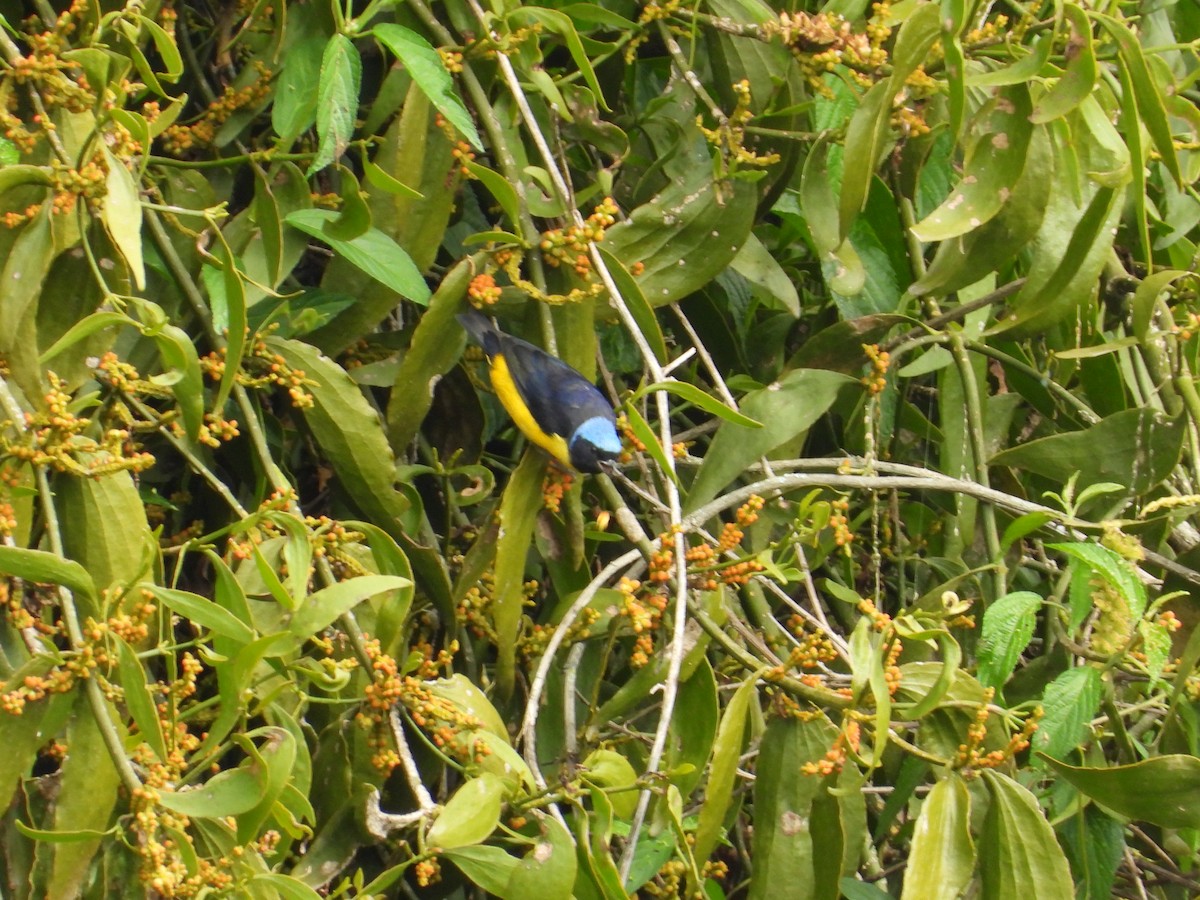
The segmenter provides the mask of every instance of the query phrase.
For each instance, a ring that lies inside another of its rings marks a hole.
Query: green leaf
[[[275,83],[274,100],[272,107],[272,126],[284,145],[290,144],[316,122],[321,81],[322,60],[327,43],[323,35],[311,33],[305,35],[289,47],[283,58],[283,67]]]
[[[96,586],[88,572],[80,563],[47,551],[33,550],[0,544],[0,574],[38,583],[59,584],[94,601],[97,596]]]
[[[337,253],[361,271],[406,299],[424,305],[430,300],[430,291],[423,277],[409,255],[388,235],[374,227],[352,240],[344,240],[333,235],[328,228],[338,220],[338,212],[320,209],[294,210],[284,218],[286,223],[327,244]]]
[[[267,787],[267,773],[253,767],[244,765],[237,768],[220,772],[199,787],[179,790],[161,790],[158,794],[158,803],[169,810],[192,817],[219,818],[244,814],[255,808],[265,795]]]
[[[743,749],[749,712],[752,703],[758,703],[757,683],[759,675],[755,672],[742,684],[728,701],[714,742],[707,784],[697,823],[693,852],[697,860],[704,861],[710,857],[724,832],[725,819],[733,798],[738,766]],[[699,889],[699,885],[689,883],[689,894]]]
[[[626,219],[607,230],[602,246],[631,271],[639,261],[644,268],[635,278],[647,302],[655,308],[680,300],[712,281],[734,259],[749,236],[755,213],[756,195],[754,186],[744,181],[714,183],[706,144],[685,150],[691,163],[680,180],[673,180],[656,198],[635,208]]]
[[[267,726],[242,734],[235,734],[232,740],[246,752],[251,766],[262,775],[264,780],[262,797],[253,808],[238,815],[236,826],[238,841],[244,844],[254,840],[261,832],[275,811],[277,802],[293,779],[297,778],[298,742],[292,732],[281,726]],[[260,748],[252,742],[255,738],[263,740]]]
[[[461,99],[454,91],[453,80],[436,51],[422,36],[400,25],[387,23],[376,26],[372,33],[401,61],[412,76],[414,82],[449,123],[472,144],[476,150],[482,151],[483,147],[473,121]]]
[[[1043,755],[1043,759],[1065,780],[1096,802],[1124,818],[1151,823],[1166,828],[1200,828],[1200,758],[1184,755],[1167,755],[1155,757],[1130,765],[1107,767],[1075,767]]]
[[[509,879],[520,864],[519,860],[497,846],[476,844],[471,846],[460,847],[446,850],[442,855],[453,862],[466,877],[489,894],[504,898]]]
[[[464,718],[478,720],[484,729],[507,742],[508,732],[504,719],[477,685],[473,684],[464,674],[457,673],[449,677],[425,683],[430,693],[439,698],[448,701],[463,713]]]
[[[1134,89],[1134,98],[1141,121],[1147,130],[1164,164],[1178,185],[1182,185],[1184,181],[1175,147],[1174,139],[1157,78],[1150,72],[1143,50],[1138,40],[1126,24],[1110,16],[1092,11],[1090,15],[1104,26],[1117,43],[1119,50],[1119,61],[1127,70]]]
[[[1043,437],[1003,450],[991,457],[989,464],[993,466],[1011,466],[1033,472],[1064,484],[1077,472],[1080,487],[1104,482],[1124,484],[1132,493],[1142,494],[1156,486],[1171,473],[1179,459],[1183,437],[1182,419],[1173,420],[1154,410],[1144,407],[1114,413],[1086,429]]]
[[[980,844],[987,847],[987,852],[981,854],[982,900],[1009,900],[1018,896],[1030,900],[1060,900],[1074,896],[1074,888],[1067,862],[1053,831],[1030,792],[1007,776],[991,771],[984,771],[983,777],[992,796],[980,838]]]
[[[103,831],[110,826],[121,782],[93,709],[82,692],[78,690],[73,714],[67,729],[66,740],[71,750],[62,764],[54,808],[54,831]],[[88,840],[54,845],[52,869],[46,888],[46,897],[77,897],[89,871],[89,864],[102,843],[98,837]],[[104,725],[122,739],[124,735],[114,709],[105,703],[104,711],[109,720]]]
[[[813,844],[810,827],[810,811],[817,793],[826,789],[821,778],[803,773],[802,765],[822,759],[837,736],[837,731],[823,715],[807,721],[789,717],[773,719],[769,722],[761,740],[753,792],[755,816],[752,845],[753,867],[748,897],[753,900],[779,897],[780,885],[786,885],[790,900],[812,900],[814,871]]]
[[[1098,76],[1098,69],[1094,48],[1090,23],[1082,7],[1067,3],[1062,6],[1072,35],[1068,39],[1068,60],[1065,72],[1055,85],[1037,102],[1030,120],[1038,124],[1062,117],[1077,107],[1094,89]]]
[[[627,758],[614,750],[603,748],[596,748],[582,762],[582,777],[589,783],[601,788],[614,788],[621,789],[606,795],[614,812],[623,819],[631,819],[636,809],[637,795],[635,789],[637,782],[637,773]]]
[[[131,172],[102,144],[102,149],[108,169],[106,180],[106,193],[102,217],[110,236],[129,268],[134,284],[139,291],[145,288],[145,266],[142,253],[142,240],[141,236],[142,212],[137,185]]]
[[[610,108],[605,101],[603,91],[597,78],[591,61],[570,18],[559,10],[533,6],[519,6],[508,17],[509,26],[518,27],[530,22],[540,24],[545,30],[558,34],[564,41],[575,65],[575,70],[580,73],[591,90],[598,104],[607,112]]]
[[[1037,614],[1043,599],[1033,592],[1021,591],[1008,594],[993,602],[984,613],[978,656],[979,664],[978,679],[984,686],[1001,689],[1013,671],[1018,660],[1028,645],[1034,630]]]
[[[167,751],[161,723],[153,695],[146,683],[145,671],[133,648],[123,638],[115,637],[119,654],[119,672],[126,705],[140,733],[141,739],[147,743],[160,761],[167,761]]]
[[[307,639],[317,634],[360,603],[375,595],[411,587],[411,579],[385,575],[364,575],[336,583],[309,595],[288,623],[288,631],[298,638]]]
[[[639,330],[661,365],[666,365],[669,360],[669,356],[663,334],[652,307],[634,276],[630,274],[621,261],[601,245],[597,248],[620,294],[636,323]]]
[[[254,640],[256,636],[253,630],[234,615],[207,598],[186,591],[164,587],[149,582],[145,582],[137,587],[150,592],[162,603],[173,611],[199,626],[243,644]]]
[[[141,498],[130,474],[121,471],[97,478],[60,477],[55,483],[55,500],[62,526],[66,555],[84,566],[98,589],[127,585],[139,579],[150,570],[158,548],[149,527]]]
[[[415,438],[433,402],[433,391],[437,381],[455,365],[462,354],[465,339],[455,317],[462,307],[468,286],[481,260],[471,257],[460,262],[446,274],[414,330],[409,347],[396,374],[386,412],[387,429],[391,447],[407,448]]]
[[[1103,684],[1100,672],[1092,666],[1085,665],[1067,670],[1058,676],[1046,687],[1042,702],[1044,713],[1032,741],[1034,749],[1055,758],[1062,758],[1080,746],[1090,731],[1090,721],[1096,714],[1103,696]]]
[[[1119,592],[1126,601],[1134,618],[1139,620],[1145,611],[1148,600],[1145,586],[1135,572],[1131,564],[1117,553],[1099,544],[1091,543],[1059,543],[1046,545],[1048,549],[1060,551],[1082,562]]]
[[[724,420],[746,428],[763,428],[762,423],[741,414],[696,386],[686,382],[674,381],[667,381],[650,384],[635,391],[628,402],[635,403],[643,397],[655,391],[667,391]]]
[[[1138,624],[1138,629],[1142,639],[1142,649],[1146,657],[1146,667],[1149,674],[1152,688],[1156,686],[1171,655],[1172,645],[1171,631],[1162,623],[1155,621],[1140,620]]]
[[[961,236],[991,220],[1003,209],[1026,166],[1027,154],[1033,130],[1030,115],[1032,107],[1027,87],[1023,85],[1010,88],[997,98],[977,126],[978,134],[968,151],[962,180],[944,203],[910,230],[921,241],[940,241]]]
[[[318,150],[306,174],[311,176],[341,157],[353,135],[355,127],[355,114],[358,109],[362,75],[362,62],[357,49],[349,38],[339,33],[331,36],[323,51],[317,95],[316,120],[319,139]],[[288,125],[293,128],[297,123],[294,118]]]
[[[170,323],[149,329],[167,372],[159,378],[167,380],[178,404],[188,440],[195,441],[199,434],[204,415],[204,397],[203,380],[195,344],[191,336],[181,328]]]
[[[505,214],[514,229],[520,229],[522,221],[520,203],[516,190],[509,181],[495,171],[470,160],[464,160],[463,165],[472,176],[479,180],[491,194]]]
[[[774,384],[746,395],[740,403],[741,415],[762,423],[762,428],[751,428],[731,422],[723,422],[715,435],[687,498],[686,510],[694,510],[708,502],[758,459],[797,437],[811,427],[833,404],[842,388],[858,381],[839,373],[814,369],[797,369],[787,373]]]
[[[506,900],[525,900],[538,897],[569,897],[575,880],[577,866],[574,842],[566,828],[555,819],[547,815],[539,815],[538,822],[542,832],[533,848],[525,855],[511,875],[503,896]]]
[[[730,264],[730,268],[742,276],[751,286],[751,292],[770,308],[783,309],[798,319],[801,314],[800,297],[791,278],[759,238],[752,232]]]
[[[313,406],[303,410],[305,421],[333,470],[336,480],[366,517],[398,540],[405,532],[404,523],[409,512],[409,501],[395,489],[393,455],[385,437],[377,411],[364,398],[361,390],[341,367],[309,345],[302,342],[269,338],[267,343],[272,352],[280,353],[292,368],[302,370],[313,384],[306,387],[313,399]]]
[[[542,483],[547,463],[545,455],[533,447],[528,447],[514,472],[502,496],[499,509],[500,535],[497,541],[493,599],[491,608],[498,652],[496,678],[499,695],[503,701],[510,696],[515,682],[517,641],[524,605],[525,561],[533,536],[533,528],[542,505]]]
[[[952,772],[936,783],[921,805],[912,839],[912,846],[905,871],[901,900],[956,900],[965,890],[974,872],[976,853],[970,830],[970,796],[965,783],[957,773]]]
[[[1140,342],[1147,339],[1154,316],[1158,299],[1168,286],[1180,278],[1190,274],[1184,270],[1170,269],[1147,276],[1138,286],[1132,302],[1132,315],[1134,335]]]

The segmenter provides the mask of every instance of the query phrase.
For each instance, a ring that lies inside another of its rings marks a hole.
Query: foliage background
[[[1200,582],[1200,398],[1196,391],[1200,7],[1187,0],[1008,2],[549,2],[160,2],[1,3],[0,533],[0,680],[0,871],[10,896],[722,896],[832,898],[1191,897],[1199,893],[1200,777],[1195,589]],[[623,477],[565,478],[513,432],[453,317],[469,301],[598,379],[624,413],[629,451]]]

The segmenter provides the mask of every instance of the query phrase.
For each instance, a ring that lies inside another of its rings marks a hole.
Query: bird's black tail
[[[487,316],[475,309],[471,309],[456,316],[457,320],[475,342],[490,355],[494,352],[499,343],[499,332]]]

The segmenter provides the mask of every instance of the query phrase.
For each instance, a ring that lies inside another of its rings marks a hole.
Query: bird
[[[622,449],[612,406],[596,386],[575,369],[535,345],[503,332],[479,311],[473,309],[456,317],[459,323],[483,350],[488,360],[491,382],[497,396],[515,424],[527,438],[565,466],[583,473],[598,473],[612,468]]]

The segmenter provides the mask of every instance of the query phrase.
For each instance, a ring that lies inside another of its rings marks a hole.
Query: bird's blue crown
[[[569,445],[573,446],[577,440],[584,439],[599,449],[608,453],[619,454],[622,448],[620,439],[611,421],[603,417],[595,416],[586,420],[576,428],[569,441]]]

